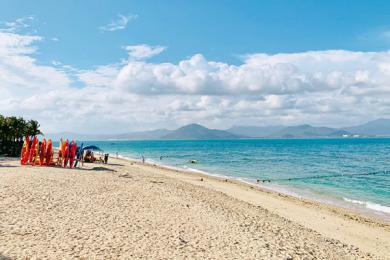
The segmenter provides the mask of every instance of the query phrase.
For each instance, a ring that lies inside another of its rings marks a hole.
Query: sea
[[[144,157],[146,162],[194,171],[225,178],[237,180],[301,198],[314,200],[329,204],[356,210],[363,213],[390,220],[390,138],[337,138],[335,139],[249,139],[227,140],[166,140],[144,141],[94,141],[84,142],[84,145],[94,144],[113,156],[139,160]]]

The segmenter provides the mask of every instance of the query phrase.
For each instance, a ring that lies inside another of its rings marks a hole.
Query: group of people
[[[98,158],[94,155],[93,151],[89,150],[86,150],[84,157],[84,162],[92,162],[90,163],[98,162],[102,163],[107,164],[108,160],[109,154],[104,154],[104,157],[100,156]]]

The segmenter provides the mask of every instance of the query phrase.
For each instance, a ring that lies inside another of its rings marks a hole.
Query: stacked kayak
[[[37,136],[32,137],[26,136],[23,145],[21,152],[20,159],[21,165],[28,165],[53,166],[57,165],[57,166],[73,168],[76,164],[77,160],[76,156],[78,151],[77,147],[77,143],[74,141],[69,142],[68,140],[63,141],[61,138],[60,145],[58,150],[58,154],[57,161],[54,161],[53,157],[54,153],[52,141],[51,139],[46,140],[44,137],[41,142]]]

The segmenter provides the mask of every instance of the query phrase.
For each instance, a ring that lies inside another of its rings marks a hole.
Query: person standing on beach
[[[145,158],[142,154],[142,163],[145,163]]]

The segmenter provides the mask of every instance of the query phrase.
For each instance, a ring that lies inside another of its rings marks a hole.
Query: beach
[[[66,169],[53,167],[21,166],[17,160],[0,158],[0,259],[29,258],[67,259],[72,258],[99,259],[182,259],[186,258],[209,259],[390,259],[390,223],[343,209],[266,190],[236,181],[183,171],[121,159],[109,158],[109,164],[85,164],[82,169]]]

